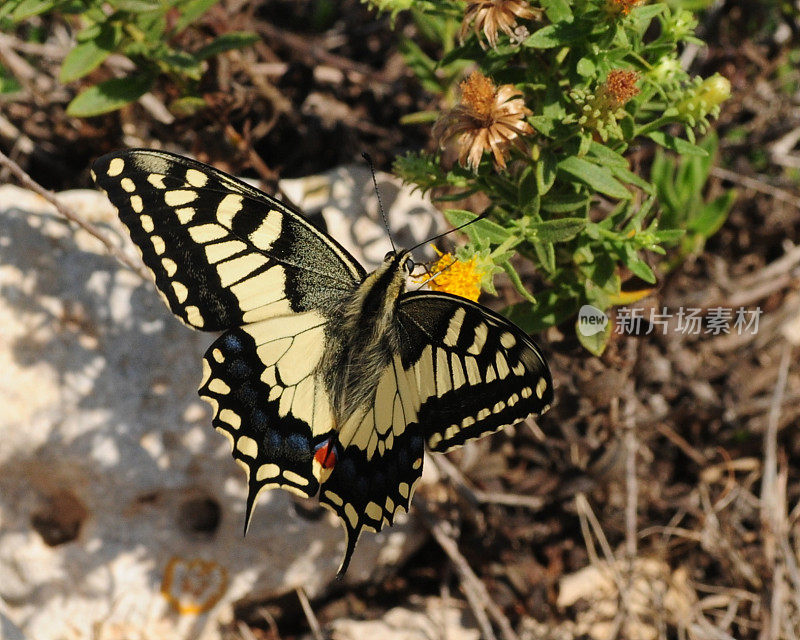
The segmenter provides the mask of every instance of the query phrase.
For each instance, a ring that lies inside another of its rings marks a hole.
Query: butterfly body
[[[407,508],[422,471],[424,450],[444,451],[548,409],[553,397],[550,372],[540,350],[522,330],[485,307],[446,293],[406,292],[406,270],[411,263],[409,252],[393,252],[369,275],[338,243],[272,197],[207,165],[164,152],[134,149],[104,156],[93,165],[95,180],[107,193],[154,276],[158,290],[173,313],[192,328],[223,332],[205,354],[199,394],[212,405],[214,427],[230,440],[234,459],[244,468],[248,478],[247,524],[261,491],[278,487],[318,500],[342,518],[348,542],[340,573],[345,572],[362,529],[379,530]]]
[[[320,367],[334,410],[335,423],[342,425],[361,408],[373,403],[381,372],[390,364],[393,354],[400,352],[400,340],[397,310],[399,298],[405,290],[406,278],[404,266],[409,258],[408,254],[390,254],[381,266],[367,277],[341,305],[328,323],[326,330],[328,345]]]

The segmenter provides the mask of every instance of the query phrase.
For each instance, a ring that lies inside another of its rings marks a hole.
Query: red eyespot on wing
[[[314,458],[320,465],[324,469],[332,469],[335,465],[337,460],[337,456],[334,442],[330,438],[317,445]]]

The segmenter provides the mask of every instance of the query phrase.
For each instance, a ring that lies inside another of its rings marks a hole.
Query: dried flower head
[[[541,14],[541,10],[531,8],[525,0],[470,0],[462,24],[460,32],[462,42],[471,26],[480,39],[480,31],[482,30],[490,46],[495,49],[499,30],[512,37],[518,19],[528,20],[538,18]]]
[[[582,111],[578,121],[585,130],[593,131],[604,141],[610,138],[620,138],[624,137],[617,121],[625,116],[624,105],[641,91],[636,85],[639,76],[637,72],[629,70],[611,70],[608,75],[605,82],[593,94],[583,90],[572,91],[571,96]]]
[[[428,273],[416,278],[419,283],[428,284],[431,290],[442,291],[463,297],[476,302],[481,292],[480,284],[486,272],[480,268],[476,255],[466,261],[460,261],[450,253],[442,253],[437,248],[433,247],[439,258],[430,268]]]
[[[629,70],[616,69],[609,72],[606,80],[600,91],[607,95],[610,101],[621,107],[640,92],[639,88],[635,85],[640,75],[635,71]]]
[[[491,150],[496,168],[505,170],[507,153],[512,145],[524,151],[525,147],[522,136],[533,134],[533,129],[524,118],[532,113],[526,106],[521,92],[514,85],[508,84],[497,87],[491,80],[476,70],[460,86],[462,94],[460,104],[441,117],[434,127],[434,136],[439,139],[441,145],[454,138],[459,152],[459,162],[477,172],[483,153]]]
[[[634,7],[643,4],[643,0],[606,0],[605,7],[606,11],[609,15],[616,16],[620,15],[627,16]]]

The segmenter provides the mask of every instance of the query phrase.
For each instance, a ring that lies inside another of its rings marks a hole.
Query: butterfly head
[[[409,250],[398,251],[393,250],[386,253],[384,257],[384,265],[393,266],[399,270],[403,270],[410,275],[416,266]]]

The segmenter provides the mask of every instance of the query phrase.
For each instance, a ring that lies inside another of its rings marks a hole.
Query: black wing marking
[[[347,542],[345,555],[339,570],[340,576],[346,571],[362,529],[380,531],[384,525],[391,525],[397,512],[401,509],[407,511],[416,485],[422,473],[424,441],[415,417],[419,404],[412,373],[404,370],[398,357],[383,370],[376,392],[375,402],[358,415],[352,416],[338,432],[339,455],[329,479],[321,486],[320,502],[333,510],[343,520]]]
[[[246,470],[249,489],[246,514],[246,527],[261,490],[280,487],[308,497],[315,495],[319,487],[319,476],[313,464],[314,448],[330,436],[333,419],[327,394],[314,375],[324,347],[324,316],[315,311],[291,316],[274,318],[228,331],[212,344],[204,357],[204,376],[199,391],[200,396],[213,406],[213,426],[231,440],[233,458]]]
[[[398,312],[401,326],[403,366],[414,371],[421,403],[417,418],[430,449],[434,451],[446,451],[471,439],[477,438],[546,411],[553,400],[553,386],[550,371],[539,349],[526,333],[505,318],[480,305],[447,293],[413,292],[401,297]]]
[[[93,177],[115,206],[149,269],[154,273],[156,285],[173,313],[192,327],[205,330],[221,330],[281,314],[318,309],[328,311],[365,277],[364,269],[333,239],[321,232],[277,200],[235,178],[202,163],[165,152],[146,150],[130,150],[104,155],[93,164]]]

